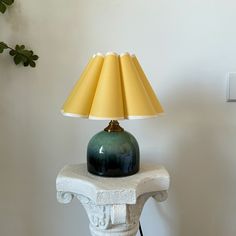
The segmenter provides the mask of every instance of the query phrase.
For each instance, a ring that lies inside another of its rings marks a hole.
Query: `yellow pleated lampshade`
[[[92,119],[112,120],[131,119],[139,119],[158,116],[163,111],[162,107],[155,94],[149,82],[136,57],[126,53],[119,56],[115,53],[107,53],[104,57],[102,54],[98,53],[90,60],[84,71],[63,106],[62,113],[67,116],[82,117]]]

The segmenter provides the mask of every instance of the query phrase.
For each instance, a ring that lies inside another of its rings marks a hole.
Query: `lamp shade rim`
[[[95,120],[123,120],[127,118],[123,117],[101,117],[89,115],[88,118],[88,119]]]
[[[88,118],[89,116],[88,115],[84,115],[73,113],[66,112],[63,110],[61,110],[61,112],[63,116],[71,117],[75,117],[79,118],[77,117],[82,118]]]
[[[125,55],[130,55],[129,52],[124,52],[120,54],[120,57],[127,56]]]
[[[133,116],[111,117],[102,117],[90,115],[85,115],[73,113],[67,112],[65,112],[62,108],[61,113],[65,116],[69,117],[82,118],[87,118],[93,120],[131,120],[142,119],[153,118],[161,116],[165,115],[163,114],[165,113],[160,113],[153,115],[147,115],[137,116],[139,115]]]
[[[116,52],[109,51],[111,52],[107,52],[106,55],[107,56],[111,55],[115,56],[119,56],[118,55]]]
[[[103,54],[99,52],[97,54],[96,52],[93,56],[93,58],[97,56],[104,57],[104,54]]]
[[[131,120],[144,119],[153,118],[157,117],[162,116],[165,114],[163,113],[159,113],[154,115],[138,116],[134,116],[120,117],[103,117],[91,116],[91,115],[87,117],[88,119],[95,120]]]
[[[93,55],[93,57],[100,56],[100,57],[104,57],[110,55],[118,56],[118,54],[116,52],[110,51],[105,54],[98,52]],[[132,57],[136,57],[136,55],[135,54],[131,54],[128,52],[124,52],[119,55],[121,57],[128,55],[130,55]]]
[[[153,115],[149,115],[135,116],[127,116],[127,118],[125,119],[131,120],[142,119],[153,118],[158,117],[164,115],[161,113],[160,113]]]

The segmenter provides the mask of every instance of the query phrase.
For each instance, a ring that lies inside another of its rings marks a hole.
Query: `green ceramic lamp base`
[[[122,177],[132,175],[139,171],[140,164],[140,160],[139,147],[137,142],[133,135],[128,132],[124,131],[119,125],[118,121],[111,121],[109,125],[105,130],[100,132],[93,136],[88,145],[87,152],[87,167],[89,172],[95,175],[107,177]]]

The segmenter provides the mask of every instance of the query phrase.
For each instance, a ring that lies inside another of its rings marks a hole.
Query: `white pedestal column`
[[[135,236],[137,233],[139,224],[139,220],[144,204],[149,197],[153,197],[158,201],[163,201],[167,199],[167,191],[169,187],[170,179],[168,172],[166,171],[164,167],[155,165],[145,165],[141,166],[141,170],[136,174],[128,177],[116,178],[108,178],[92,175],[87,172],[86,164],[79,164],[75,165],[67,165],[59,172],[56,183],[57,191],[57,198],[60,203],[70,203],[74,196],[83,204],[89,218],[91,235],[96,236]]]

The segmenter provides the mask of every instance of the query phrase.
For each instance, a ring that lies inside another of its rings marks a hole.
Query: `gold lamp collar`
[[[125,130],[120,126],[118,121],[116,120],[111,120],[109,124],[104,130],[104,131],[111,132],[121,132]]]

